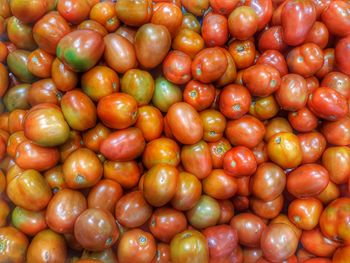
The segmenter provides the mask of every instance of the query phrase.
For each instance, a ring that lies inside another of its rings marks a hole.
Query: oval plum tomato
[[[299,75],[295,74],[288,74],[283,76],[281,80],[281,84],[279,88],[276,92],[275,97],[278,103],[282,109],[290,111],[295,111],[299,110],[305,106],[307,102],[308,96],[308,91],[305,79]]]
[[[323,12],[321,16],[323,22],[324,22],[331,34],[341,37],[345,37],[349,35],[350,33],[350,22],[348,18],[348,15],[350,11],[350,5],[348,2],[344,1],[331,1],[328,6]]]
[[[346,73],[344,74],[350,75],[350,67],[348,62],[347,61],[348,56],[349,58],[350,51],[350,47],[349,49],[350,43],[350,36],[348,36],[343,38],[336,44],[335,53],[335,57],[337,66],[341,72]]]
[[[303,108],[297,111],[288,113],[288,118],[289,122],[293,128],[294,129],[299,132],[310,132],[315,129],[318,125],[318,118],[306,107]]]
[[[187,226],[187,219],[183,213],[174,209],[170,208],[162,207],[164,208],[159,208],[154,211],[149,221],[148,225],[150,230],[154,237],[165,243],[169,243],[174,236],[179,233],[186,230]]]
[[[84,196],[81,192],[69,189],[63,189],[56,193],[52,198],[49,203],[47,207],[46,214],[46,221],[49,228],[58,233],[72,233],[74,229],[74,224],[77,218],[83,211],[87,209],[87,204],[86,200]]]
[[[201,82],[205,83],[209,83],[214,81],[220,78],[225,72],[228,66],[228,62],[225,53],[221,49],[217,47],[211,48],[206,48],[200,51],[194,58],[192,62],[191,69],[193,77]]]
[[[187,103],[183,102],[179,102],[174,104],[170,107],[166,116],[169,126],[169,128],[174,137],[180,142],[184,144],[193,144],[198,142],[203,136],[203,124],[201,119],[198,113],[192,106]]]
[[[232,218],[230,224],[233,228],[237,230],[238,236],[238,242],[242,245],[249,247],[260,247],[260,241],[263,230],[267,227],[263,220],[259,217],[251,213],[240,213]]]
[[[100,123],[98,123],[95,127],[87,131],[82,134],[82,139],[84,146],[97,153],[103,140],[107,138],[107,137],[111,132],[111,130]]]
[[[333,89],[326,87],[318,87],[309,97],[308,102],[308,106],[311,111],[317,116],[324,119],[331,121],[336,121],[344,117],[348,114],[349,108],[348,104],[344,96]]]
[[[269,158],[274,162],[280,166],[285,169],[288,168],[293,168],[299,166],[302,160],[302,154],[301,149],[300,142],[297,136],[292,133],[288,132],[281,132],[272,136],[268,141],[267,149]]]
[[[18,80],[22,82],[28,83],[32,83],[36,81],[37,79],[28,69],[28,64],[30,52],[25,50],[21,50],[17,49],[8,54],[6,62],[9,69]]]
[[[173,50],[175,51],[170,51],[166,57],[163,62],[163,72],[166,79],[176,84],[180,85],[185,84],[190,80],[192,76],[191,69],[191,65],[192,61],[190,56],[183,52],[178,50]]]
[[[93,20],[98,22],[99,23],[105,28],[106,28],[108,32],[115,32],[120,25],[120,21],[117,17],[115,6],[112,2],[100,2],[94,5],[93,5],[90,11],[89,17]]]
[[[207,47],[222,46],[227,42],[228,38],[228,22],[226,17],[220,14],[219,14],[211,12],[204,16],[202,24],[202,36],[205,43]]]
[[[62,94],[61,93],[57,88],[52,79],[43,79],[33,83],[31,88],[28,93],[28,101],[32,107],[39,104],[44,103],[51,103],[57,105],[59,105],[59,103],[61,99]]]
[[[226,117],[230,119],[238,119],[248,112],[251,102],[251,96],[248,90],[244,87],[240,85],[235,84],[231,84],[224,87],[220,94],[219,107],[222,114]]]
[[[88,1],[67,0],[58,0],[57,3],[57,9],[60,14],[66,21],[71,23],[74,24],[78,24],[88,18],[91,7],[89,6]]]
[[[257,167],[257,163],[254,155],[253,152],[246,147],[242,146],[236,146],[226,152],[223,162],[223,169],[230,175],[236,177],[250,176],[251,175],[255,172]]]
[[[118,19],[119,19],[127,25],[132,26],[140,26],[147,23],[151,18],[153,9],[152,7],[153,5],[151,0],[132,1],[126,0],[122,0],[117,2],[115,6],[117,14]]]
[[[234,9],[229,16],[228,21],[229,30],[232,37],[236,38],[240,40],[244,40],[248,39],[254,35],[258,28],[258,17],[254,9],[248,6],[241,6]]]
[[[267,162],[269,163],[263,163],[259,165],[256,171],[250,180],[250,190],[253,195],[258,198],[265,201],[271,201],[277,198],[283,191],[285,187],[286,183],[286,176],[283,170],[277,165]]]
[[[215,83],[217,87],[221,87],[231,83],[236,79],[237,73],[235,62],[233,59],[233,58],[229,52],[224,48],[221,48],[221,49],[224,53],[225,54],[227,59],[228,65],[225,72]]]
[[[2,241],[3,247],[0,252],[0,261],[5,262],[26,262],[26,254],[29,243],[28,238],[22,232],[11,226],[10,226],[0,228],[0,238]]]
[[[284,4],[282,9],[281,16],[281,23],[283,30],[283,41],[289,45],[295,46],[299,45],[303,43],[316,20],[316,9],[312,0],[299,1],[289,0]]]
[[[265,124],[266,130],[265,137],[264,135],[264,140],[268,142],[272,136],[276,135],[278,133],[285,132],[292,133],[293,131],[292,127],[286,119],[281,117],[276,117],[272,119],[271,119]]]
[[[65,188],[67,188],[67,186],[64,180],[63,170],[62,169],[62,165],[58,165],[48,170],[44,173],[44,176],[46,180],[51,188],[53,193],[55,194],[59,191]]]
[[[254,155],[258,165],[262,163],[267,162],[269,159],[267,149],[267,144],[263,141],[258,144],[258,145],[251,149]]]
[[[271,261],[276,262],[284,261],[295,253],[297,249],[298,243],[298,239],[294,232],[292,228],[286,224],[277,223],[275,224],[271,224],[265,228],[262,234],[260,244],[261,242],[261,247],[263,255],[265,258]]]
[[[16,17],[22,21],[27,24],[36,22],[39,19],[46,13],[48,8],[48,4],[47,1],[33,0],[27,0],[23,2],[22,2],[18,0],[15,0],[10,2],[10,6],[12,14]]]
[[[176,4],[172,3],[158,3],[153,6],[153,14],[151,19],[151,23],[153,24],[157,24],[165,26],[168,30],[172,37],[174,37],[177,32],[180,28],[182,23],[183,15],[181,9]]]
[[[347,223],[349,219],[350,213],[349,214],[350,199],[343,197],[344,198],[339,198],[333,201],[324,209],[319,222],[322,233],[327,237],[335,241],[344,242],[347,246],[350,241],[350,229]]]
[[[253,8],[258,17],[258,29],[259,31],[263,29],[268,23],[271,19],[273,12],[272,1],[264,0],[250,0],[246,1],[245,5],[250,7]]]
[[[246,85],[251,94],[255,96],[265,97],[271,94],[277,90],[280,86],[281,82],[280,74],[278,70],[272,66],[268,65],[261,64],[257,64],[246,69],[243,74],[243,81]]]
[[[232,197],[236,194],[238,186],[236,181],[233,177],[228,174],[223,170],[219,169],[215,169],[211,171],[211,172],[207,177],[203,179],[202,183],[203,187],[203,192],[213,198],[223,200],[228,199]]]
[[[138,115],[137,120],[135,124],[135,127],[139,128],[142,132],[146,141],[151,141],[155,139],[159,138],[163,131],[164,124],[163,117],[161,113],[158,108],[157,108],[153,106],[147,105],[139,108],[138,109]]]
[[[129,189],[137,185],[138,182],[141,175],[140,167],[138,165],[136,161],[115,162],[109,161],[105,161],[104,164],[104,178],[113,180],[117,182],[125,189]]]
[[[179,31],[175,37],[172,42],[172,47],[174,50],[178,50],[183,52],[190,56],[193,59],[197,53],[201,51],[204,47],[204,41],[201,35],[197,32],[187,28],[184,28]]]
[[[302,133],[297,135],[299,139],[302,153],[302,164],[309,163],[313,163],[318,161],[322,155],[326,148],[327,144],[326,138],[320,133],[318,132],[310,132],[308,133]]]
[[[322,192],[327,186],[329,182],[329,174],[327,170],[322,166],[318,164],[312,163],[314,164],[305,164],[295,169],[290,173],[288,174],[287,179],[287,185],[286,187],[289,193],[298,198],[314,197]]]
[[[17,18],[13,16],[7,20],[7,32],[9,40],[14,44],[20,49],[30,50],[30,51],[34,50],[37,46],[33,38],[32,31],[32,27],[29,25],[23,23],[22,21]]]
[[[287,56],[287,61],[288,67],[290,72],[298,74],[304,77],[309,77],[316,73],[323,65],[323,53],[321,48],[317,45],[313,43],[307,43],[294,48],[290,51]]]
[[[154,237],[149,233],[137,228],[127,231],[123,234],[118,242],[118,246],[117,251],[118,262],[122,263],[135,262],[135,263],[150,262],[155,257],[156,253],[156,243]]]
[[[327,205],[328,204],[332,201],[340,197],[340,190],[337,184],[333,183],[330,179],[330,181],[326,188],[318,195],[317,196],[318,199],[323,202],[323,204]]]
[[[334,48],[328,48],[323,50],[323,56],[324,60],[323,61],[323,65],[315,74],[315,76],[321,79],[322,78],[327,74],[333,71],[335,67],[335,52]],[[324,86],[328,86],[326,85],[321,85]]]
[[[34,75],[41,78],[49,78],[51,75],[51,69],[54,58],[55,57],[41,49],[36,49],[29,55],[28,60],[29,58],[28,65],[28,70]]]
[[[51,71],[52,79],[58,90],[63,91],[68,91],[74,89],[79,81],[78,74],[70,69],[70,68],[63,63],[56,57],[52,65]]]

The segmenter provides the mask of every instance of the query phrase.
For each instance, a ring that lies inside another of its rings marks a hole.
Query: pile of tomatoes
[[[113,263],[233,263],[268,262],[343,263],[350,262],[350,114],[350,0],[82,0],[0,0],[0,263]]]

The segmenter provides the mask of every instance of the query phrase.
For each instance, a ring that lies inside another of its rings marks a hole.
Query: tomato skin
[[[51,190],[46,180],[42,177],[40,173],[35,170],[26,170],[18,175],[10,181],[8,183],[6,191],[9,198],[14,204],[28,210],[35,211],[41,211],[46,207],[50,200],[52,196]]]
[[[255,118],[249,115],[245,115],[237,120],[229,121],[227,124],[225,132],[227,138],[232,145],[244,146],[248,148],[252,148],[258,145],[262,141],[265,134],[265,128],[262,122]]]
[[[149,221],[148,225],[153,236],[163,242],[169,243],[174,236],[179,233],[186,230],[187,226],[187,220],[184,214],[174,209],[164,207],[166,208],[159,208],[154,211]]]
[[[123,129],[112,133],[104,140],[102,142],[100,146],[100,152],[108,159],[112,161],[128,161],[132,160],[141,155],[143,151],[145,146],[145,142],[144,138],[140,129],[131,127],[131,128]]]
[[[185,84],[190,80],[192,76],[191,69],[191,65],[192,61],[190,56],[183,52],[178,50],[173,50],[175,51],[170,51],[166,57],[163,62],[163,72],[166,79],[178,85]]]
[[[220,14],[219,14],[211,12],[204,16],[201,31],[202,29],[202,36],[205,43],[206,47],[222,46],[227,42],[228,38],[228,22],[226,17]]]
[[[311,252],[313,254],[320,257],[328,257],[332,256],[335,251],[340,245],[340,244],[324,236],[321,232],[319,228],[315,228],[315,229],[307,231],[303,231],[300,241],[304,248]]]
[[[195,80],[192,80],[186,84],[183,94],[183,100],[187,103],[194,107],[197,111],[201,111],[209,107],[213,102],[215,98],[215,88],[213,85],[209,84],[205,84]]]
[[[215,142],[219,140],[223,137],[223,135],[226,125],[226,119],[222,113],[216,110],[210,109],[200,112],[200,117],[201,117],[204,129],[203,140],[210,143],[211,142]]]
[[[308,106],[311,111],[317,116],[326,120],[332,121],[336,121],[346,116],[349,110],[346,99],[343,95],[332,89],[327,87],[320,87],[315,90],[309,97],[308,102]]]
[[[182,23],[183,15],[181,11],[180,7],[173,3],[156,3],[153,7],[153,14],[151,19],[151,23],[153,24],[157,24],[164,25],[168,30],[172,37],[174,37],[177,32],[180,28]]]
[[[198,263],[209,263],[209,250],[206,239],[204,235],[198,231],[194,230],[185,230],[175,236],[172,240],[170,244],[170,250],[171,262],[176,263],[191,263],[189,262]]]
[[[0,97],[2,98],[6,92],[8,88],[9,84],[9,74],[7,69],[1,62],[0,64],[0,84],[1,82],[0,89]]]
[[[350,215],[348,211],[350,203],[350,199],[345,197],[337,199],[333,201],[324,209],[319,222],[320,228],[323,234],[327,237],[335,241],[344,242],[345,245],[348,245],[350,241],[349,235],[350,231],[349,227],[346,223]]]
[[[261,247],[264,257],[271,261],[276,262],[285,260],[294,254],[296,251],[298,243],[298,240],[293,231],[292,228],[285,224],[270,224],[263,232],[261,239]]]
[[[317,77],[321,79],[329,73],[333,71],[335,67],[335,49],[333,48],[328,48],[323,50],[323,56],[324,60],[323,65],[315,75]],[[328,86],[326,85],[321,85],[324,86]]]
[[[266,225],[263,220],[259,217],[251,213],[240,213],[232,218],[230,224],[233,228],[237,230],[238,236],[238,242],[242,245],[249,247],[259,247],[260,243],[261,236],[263,231],[266,227]]]
[[[275,50],[266,50],[260,55],[256,62],[256,64],[263,64],[272,66],[276,68],[279,72],[281,77],[282,77],[288,73],[288,69],[286,61],[284,57],[279,51]]]
[[[52,79],[44,79],[33,83],[31,88],[28,93],[28,101],[32,107],[42,103],[51,103],[57,105],[58,105],[62,95],[58,90]]]
[[[54,61],[53,62],[51,70],[52,79],[58,90],[63,91],[68,91],[74,89],[78,83],[79,79],[77,73],[73,71],[56,57]]]
[[[97,22],[93,20],[85,20],[76,27],[76,29],[81,30],[90,30],[94,31],[99,34],[103,37],[108,34],[107,30],[100,24]]]
[[[287,45],[283,40],[283,28],[280,26],[273,26],[263,31],[258,41],[258,49],[262,52],[264,52],[268,50],[275,50],[281,52],[285,51],[286,50],[288,46]]]
[[[63,189],[67,187],[65,180],[64,182],[64,177],[63,172],[62,165],[58,165],[48,170],[44,173],[44,176],[50,187],[51,187],[52,191],[54,194]]]
[[[169,127],[174,137],[180,142],[184,144],[194,144],[198,142],[203,136],[203,124],[198,113],[192,106],[187,103],[183,102],[179,102],[174,104],[170,107],[166,116],[169,124]]]
[[[222,200],[231,198],[232,197],[236,194],[238,186],[236,180],[225,172],[224,170],[219,169],[215,169],[211,171],[211,173],[202,181],[203,191],[204,193],[216,199],[222,199]]]
[[[299,132],[310,132],[315,129],[318,125],[318,118],[306,107],[302,108],[297,111],[288,113],[288,117],[289,123],[292,125],[293,129],[297,130]]]
[[[322,126],[321,128],[321,132],[323,133],[326,138],[328,143],[338,146],[342,146],[349,145],[350,141],[350,137],[348,133],[348,132],[350,128],[350,118],[347,116],[334,122],[329,121],[325,121]]]
[[[340,72],[334,71],[335,72],[330,72],[324,76],[323,80],[322,78],[321,86],[328,87],[329,87],[337,91],[343,95],[348,99],[350,98],[350,77]]]
[[[64,263],[67,256],[67,251],[66,244],[64,239],[61,235],[56,233],[51,230],[47,229],[40,232],[34,237],[29,246],[27,252],[27,263],[43,262],[47,261],[47,254],[49,258],[49,260],[59,263]]]
[[[268,201],[263,201],[257,198],[253,197],[251,198],[249,203],[250,207],[253,212],[254,213],[264,219],[271,219],[277,216],[281,213],[283,206],[284,202],[284,198],[282,194],[278,196],[274,200]]]
[[[234,1],[230,0],[209,0],[210,5],[213,10],[217,13],[224,15],[229,15],[234,9],[238,3],[239,2],[238,0]]]
[[[118,221],[122,225],[129,228],[133,228],[138,227],[142,225],[151,217],[152,213],[152,207],[148,204],[144,198],[142,193],[139,191],[134,191],[129,193],[128,193],[120,198],[116,205],[115,210],[115,217]]]
[[[83,211],[87,209],[87,204],[86,200],[84,196],[81,192],[73,190],[66,188],[68,189],[63,189],[56,193],[50,201],[47,207],[46,214],[46,221],[48,226],[54,231],[58,233],[72,233],[74,228],[74,224],[77,218]]]
[[[153,5],[151,0],[134,1],[122,0],[123,1],[118,1],[115,6],[117,14],[118,19],[119,19],[127,25],[132,26],[140,26],[147,23],[151,18],[153,9],[152,7]]]
[[[28,239],[27,238],[22,232],[11,226],[6,226],[8,227],[4,227],[0,228],[0,237],[4,246],[0,254],[0,261],[5,262],[26,262],[26,254],[29,243]]]
[[[347,183],[349,179],[350,175],[350,168],[349,164],[350,152],[350,148],[346,146],[342,146],[338,147],[330,147],[325,150],[322,157],[322,165],[328,170],[331,181],[337,184]]]
[[[313,197],[321,193],[327,186],[329,182],[329,174],[327,170],[322,166],[318,164],[304,164],[291,172],[287,177],[287,191],[296,197],[299,198]]]
[[[324,11],[321,16],[322,20],[325,24],[329,30],[331,34],[341,37],[346,37],[350,32],[350,22],[346,14],[350,12],[350,6],[347,2],[343,1],[331,1],[328,6]]]
[[[345,263],[348,259],[350,254],[350,247],[348,246],[344,246],[337,249],[333,256],[332,261],[333,262]]]
[[[250,176],[256,171],[257,165],[254,154],[247,147],[241,146],[236,146],[226,152],[223,162],[223,167],[224,171],[228,173],[230,175],[235,177],[239,177]]]
[[[230,222],[230,221],[234,215],[234,207],[233,203],[229,200],[219,200],[218,202],[220,206],[220,217],[218,223],[219,224],[226,224]]]
[[[317,21],[316,21],[313,26],[308,33],[306,39],[305,38],[305,43],[311,42],[316,44],[322,49],[323,49],[327,46],[329,39],[329,32],[325,24],[321,22]]]
[[[326,148],[327,144],[326,138],[320,133],[316,132],[308,132],[310,133],[298,134],[298,136],[300,143],[302,154],[302,162],[303,164],[308,163],[312,163],[317,162],[322,155]]]
[[[88,18],[90,10],[91,9],[88,3],[88,1],[65,0],[59,0],[57,3],[57,9],[60,14],[64,19],[73,24],[78,24]]]
[[[258,28],[258,16],[253,8],[252,8],[248,6],[241,6],[236,8],[235,8],[231,14],[229,16],[228,20],[228,24],[231,36],[236,38],[240,40],[243,40],[248,39],[254,35]]]
[[[135,262],[135,263],[150,262],[155,257],[156,253],[156,243],[154,237],[149,233],[137,228],[130,230],[126,231],[120,238],[117,250],[118,262],[122,263]]]
[[[231,84],[224,87],[220,94],[220,98],[219,103],[220,112],[224,114],[226,118],[235,119],[239,119],[248,112],[251,102],[251,96],[248,90],[244,87],[240,85],[235,84]]]
[[[11,222],[13,225],[15,227],[21,231],[25,234],[30,236],[34,236],[36,235],[47,227],[45,216],[45,211],[41,211],[37,212],[24,209],[20,207],[16,206],[12,212],[11,218]]]
[[[115,162],[109,161],[105,161],[104,164],[104,178],[113,180],[120,184],[123,188],[128,189],[129,189],[137,185],[138,182],[141,175],[141,173],[140,168],[136,162],[136,161]]]
[[[216,259],[224,258],[230,255],[237,248],[238,244],[238,236],[237,232],[233,227],[229,225],[223,224],[224,225],[219,225],[206,228],[206,229],[202,230],[202,234],[206,237],[208,244],[209,253],[211,260]]]
[[[9,40],[14,44],[20,49],[30,50],[30,51],[34,50],[37,46],[33,38],[32,32],[32,28],[29,24],[24,24],[24,22],[13,16],[14,17],[10,17],[7,21],[7,32]]]
[[[281,81],[280,74],[278,70],[274,67],[269,65],[259,64],[250,67],[244,71],[243,76],[243,81],[252,95],[257,96],[264,97],[268,96],[274,92],[280,87]]]
[[[170,245],[163,243],[159,243],[158,242],[157,247],[156,255],[151,262],[152,263],[166,263],[170,262]]]
[[[250,66],[254,63],[256,52],[255,45],[251,38],[247,40],[235,40],[229,45],[229,49],[228,50],[231,55],[233,58],[238,69],[242,69],[246,68]]]
[[[117,30],[121,23],[117,17],[116,9],[114,4],[110,2],[104,2],[100,3],[97,3],[93,5],[90,11],[89,17],[93,20],[98,22],[99,23],[105,28],[106,28],[108,32],[112,32]]]
[[[281,15],[281,23],[283,30],[283,41],[289,45],[295,46],[299,45],[303,43],[316,20],[316,10],[312,0],[298,1],[289,0],[283,7]]]
[[[335,53],[335,57],[337,66],[341,72],[346,73],[344,74],[350,75],[350,67],[346,59],[349,56],[350,52],[349,44],[350,42],[350,36],[348,36],[343,38],[336,44]]]

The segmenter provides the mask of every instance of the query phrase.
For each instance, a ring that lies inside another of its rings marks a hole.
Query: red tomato
[[[349,36],[342,38],[336,45],[335,52],[335,56],[337,67],[344,73],[348,75],[350,75],[350,68],[349,64],[346,60],[350,53],[349,42],[350,44],[350,36]]]
[[[185,88],[183,92],[183,100],[187,103],[194,107],[197,111],[201,111],[211,106],[215,98],[215,88],[213,85],[209,84],[205,84],[195,80],[192,80],[187,83]]]
[[[256,171],[257,165],[255,157],[251,150],[245,147],[241,146],[236,146],[231,149],[227,152],[226,153],[223,162],[223,169],[229,174],[235,177],[249,176],[251,175]]]
[[[344,1],[330,1],[329,6],[325,8],[321,16],[322,20],[325,24],[329,30],[331,34],[341,37],[346,37],[350,32],[350,22],[347,15],[345,14],[349,14],[350,10],[350,5],[348,2]]]
[[[191,69],[191,65],[192,61],[190,56],[183,52],[181,51],[175,50],[170,52],[169,52],[163,62],[163,72],[166,79],[176,84],[185,84],[190,80],[192,76]]]
[[[5,262],[25,262],[26,260],[26,254],[29,243],[28,239],[27,238],[22,232],[11,226],[7,226],[9,227],[4,227],[0,228],[0,237],[2,241],[3,239],[4,245],[4,246],[0,254],[0,261]]]
[[[261,52],[263,52],[269,50],[276,50],[280,52],[282,52],[286,50],[288,46],[287,45],[283,40],[283,28],[280,26],[273,26],[263,31],[258,41],[258,47]]]
[[[223,200],[228,199],[232,197],[236,194],[238,187],[236,180],[231,176],[224,171],[224,170],[219,169],[215,169],[202,181],[203,191],[204,193],[216,199],[221,199]]]
[[[243,40],[248,39],[254,35],[258,28],[259,19],[257,14],[253,8],[248,6],[242,6],[234,9],[234,10],[229,16],[228,23],[229,29],[231,36],[240,40]]]
[[[204,16],[201,29],[202,31],[202,36],[205,43],[206,47],[222,46],[227,42],[229,34],[228,22],[226,17],[223,15],[210,12]]]
[[[318,118],[306,107],[303,108],[298,110],[299,111],[291,112],[288,115],[288,119],[293,128],[299,132],[310,132],[315,129],[318,125]]]

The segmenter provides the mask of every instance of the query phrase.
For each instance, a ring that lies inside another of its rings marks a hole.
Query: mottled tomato
[[[24,23],[24,22],[13,16],[9,18],[6,22],[7,22],[7,34],[9,39],[12,43],[16,45],[17,48],[21,49],[30,50],[34,50],[37,46],[33,38],[32,30],[32,26],[29,25]]]
[[[228,140],[234,145],[238,145],[247,147],[252,148],[258,145],[262,141],[265,134],[265,128],[262,122],[255,118],[249,115],[245,115],[237,120],[229,121],[227,124],[225,133]]]
[[[77,218],[83,211],[87,209],[87,204],[86,200],[84,196],[81,192],[69,189],[63,189],[56,193],[52,198],[49,203],[47,207],[46,214],[46,221],[48,226],[54,231],[58,233],[72,233],[74,229],[74,224]]]
[[[206,238],[204,235],[196,230],[185,230],[175,236],[172,240],[170,244],[170,248],[171,262],[176,263],[205,263],[209,262],[209,250]]]
[[[172,83],[163,77],[158,77],[155,82],[155,89],[153,94],[152,103],[158,109],[163,112],[167,112],[171,105],[182,101],[182,89],[178,86]]]
[[[200,179],[207,177],[212,170],[212,162],[209,147],[205,141],[202,140],[197,143],[190,145],[186,145],[182,147],[181,152],[181,161],[183,166],[185,170],[195,175]]]
[[[109,161],[105,161],[104,164],[104,178],[110,179],[115,181],[119,183],[123,188],[128,189],[129,189],[137,185],[140,175],[141,172],[139,167],[136,161],[115,162]]]
[[[344,198],[339,198],[331,202],[324,210],[320,218],[319,225],[320,223],[320,228],[323,234],[327,237],[335,241],[344,242],[347,246],[350,241],[349,235],[350,231],[349,225],[347,223],[349,219],[350,214],[349,213],[350,199],[343,197]]]
[[[150,22],[153,24],[157,24],[165,26],[168,30],[173,38],[181,26],[182,22],[183,16],[181,9],[176,5],[172,3],[158,3],[153,6],[153,14]]]
[[[275,224],[271,224],[267,227],[264,230],[261,237],[261,249],[264,257],[269,260],[275,262],[280,262],[285,260],[291,256],[296,252],[298,244],[298,239],[295,234],[292,228],[286,224],[277,223]]]
[[[333,183],[340,184],[347,183],[350,177],[350,148],[346,146],[340,147],[330,147],[325,150],[322,157],[322,165],[326,168],[329,173],[330,179]]]
[[[159,65],[163,61],[167,54],[171,46],[171,36],[168,30],[165,26],[161,25],[149,24],[145,24],[139,28],[136,34],[135,39],[135,49],[137,58],[141,65],[146,68],[153,68]],[[131,14],[128,12],[128,16]]]
[[[190,56],[192,58],[194,58],[197,53],[201,51],[204,47],[204,41],[200,34],[190,29],[186,28],[184,28],[179,31],[175,37],[172,42],[172,47],[174,50],[178,50],[183,52]]]
[[[346,73],[344,74],[350,75],[350,68],[349,64],[346,59],[349,56],[350,52],[349,44],[350,42],[350,36],[348,36],[343,38],[336,44],[335,53],[335,57],[337,66],[341,72]]]
[[[306,43],[295,48],[290,51],[287,56],[287,61],[288,67],[290,72],[298,74],[304,77],[309,77],[316,73],[323,65],[323,53],[321,48],[317,45],[313,43]]]
[[[21,231],[25,234],[30,236],[34,236],[47,227],[45,216],[45,211],[32,211],[16,206],[12,212],[11,218],[11,222],[13,225],[15,227]]]
[[[233,58],[238,69],[241,69],[246,68],[250,66],[254,63],[256,52],[255,45],[251,38],[247,40],[235,40],[229,45],[229,49],[228,50],[231,55]]]
[[[283,40],[283,28],[280,26],[273,26],[263,31],[259,38],[258,43],[258,47],[261,52],[263,52],[269,50],[275,50],[281,52],[285,51],[287,49],[287,45]]]
[[[37,79],[28,69],[28,64],[30,52],[29,51],[17,49],[17,50],[11,52],[7,57],[7,65],[9,69],[18,80],[22,82],[28,83],[32,83],[36,81]]]
[[[182,22],[180,29],[181,32],[181,29],[188,29],[197,33],[200,33],[201,29],[201,25],[198,20],[193,14],[186,12],[187,13],[183,13],[183,17]],[[158,1],[162,1],[164,0],[160,0]],[[177,1],[179,0],[174,0]],[[181,6],[181,3],[180,4]]]
[[[187,226],[187,219],[183,213],[174,209],[165,207],[163,208],[159,208],[154,211],[149,221],[148,225],[151,232],[153,236],[163,242],[169,243],[174,236],[182,231],[186,230]]]
[[[257,14],[253,8],[248,6],[241,6],[234,9],[229,16],[228,21],[229,30],[232,37],[242,40],[248,39],[254,35],[258,28],[259,19]]]
[[[204,193],[216,199],[228,199],[232,197],[236,194],[238,186],[236,181],[233,177],[228,174],[223,170],[219,169],[215,169],[211,171],[211,173],[202,181],[203,191]]]
[[[258,17],[258,28],[259,32],[261,30],[267,25],[271,18],[273,13],[272,1],[262,0],[249,0],[245,2],[245,6],[246,5],[252,8],[256,13]]]
[[[196,80],[191,80],[191,81],[187,83],[183,92],[183,100],[187,103],[194,107],[197,111],[201,111],[211,106],[215,98],[215,88],[213,85],[209,84],[205,84],[200,82]]]
[[[94,5],[93,5],[90,11],[89,17],[93,20],[98,22],[99,23],[110,32],[115,32],[120,25],[120,21],[117,17],[115,6],[112,2],[100,2]]]
[[[317,132],[308,132],[310,133],[299,134],[297,135],[299,139],[302,153],[302,162],[303,164],[308,163],[312,163],[317,162],[322,155],[322,154],[325,150],[327,145],[327,142],[325,138],[321,133]]]
[[[287,74],[281,78],[281,84],[279,88],[275,93],[275,97],[278,103],[282,109],[290,111],[296,111],[302,109],[306,105],[308,97],[308,91],[305,79],[299,75],[295,74]]]
[[[320,87],[315,90],[309,97],[308,102],[308,106],[311,111],[317,116],[324,119],[331,121],[335,121],[340,119],[346,116],[349,110],[348,104],[345,97],[341,94],[331,88],[325,87]]]
[[[58,90],[63,91],[68,91],[74,89],[79,81],[78,74],[70,69],[70,68],[63,63],[56,57],[52,65],[51,71],[52,79]]]
[[[67,248],[65,240],[63,236],[54,232],[54,231],[48,229],[40,232],[33,238],[28,248],[27,253],[27,261],[25,262],[32,263],[50,261],[60,263],[64,263],[67,256]]]
[[[316,9],[314,5],[312,0],[299,1],[289,0],[284,4],[282,9],[281,16],[281,23],[283,30],[283,41],[289,45],[295,46],[299,45],[305,41],[309,32],[314,24],[316,20]]]
[[[163,62],[163,72],[166,79],[176,84],[185,84],[190,80],[192,76],[191,71],[191,65],[192,61],[190,57],[190,56],[183,52],[181,51],[176,50],[169,52]]]
[[[328,6],[323,12],[321,16],[323,22],[324,22],[331,34],[341,37],[346,37],[350,32],[350,22],[348,18],[348,15],[350,11],[350,5],[348,2],[344,1],[331,1]]]
[[[323,257],[328,257],[332,256],[334,252],[340,245],[340,244],[324,236],[321,232],[319,228],[315,228],[315,229],[307,231],[303,231],[300,241],[304,248],[316,256]]]
[[[133,262],[137,263],[150,262],[155,257],[156,253],[156,243],[154,237],[149,233],[137,228],[130,230],[125,232],[121,237],[119,241],[117,250],[118,262],[123,263]]]
[[[242,245],[249,247],[259,247],[260,243],[261,236],[263,231],[266,227],[266,225],[263,220],[259,217],[251,213],[242,213],[233,217],[230,224],[236,231],[237,229],[238,237],[238,242]]]
[[[327,170],[322,166],[318,164],[304,164],[292,171],[287,177],[287,191],[296,197],[299,198],[313,197],[321,193],[327,186],[329,182],[329,174]]]
[[[48,53],[41,49],[37,49],[31,53],[28,58],[28,70],[34,75],[41,78],[49,78],[51,75],[51,68],[54,58],[51,54]]]
[[[238,119],[248,112],[251,102],[251,96],[248,90],[244,87],[240,85],[234,84],[226,85],[220,94],[219,108],[221,112],[228,118],[233,119]]]
[[[28,210],[34,211],[38,211],[42,210],[46,207],[50,200],[52,196],[51,188],[46,181],[41,175],[40,173],[34,170],[26,170],[18,175],[10,181],[8,183],[6,191],[9,198],[14,204]]]
[[[0,228],[0,239],[3,245],[0,251],[0,262],[26,262],[26,254],[29,242],[26,236],[22,232],[11,226],[9,226]]]
[[[289,122],[293,128],[294,129],[299,132],[310,132],[315,129],[318,125],[318,118],[306,107],[294,112],[289,112],[288,117]]]
[[[127,25],[132,26],[140,26],[147,23],[151,18],[153,9],[152,6],[152,1],[150,0],[133,1],[127,0],[122,0],[117,2],[115,6],[117,14],[118,19],[119,19]]]
[[[300,142],[297,136],[292,133],[288,132],[281,132],[272,136],[268,141],[267,149],[269,158],[274,162],[280,166],[285,169],[288,168],[292,168],[296,167],[301,163],[302,159]]]

